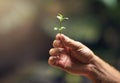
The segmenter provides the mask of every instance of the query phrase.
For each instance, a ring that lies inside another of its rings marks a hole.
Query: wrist
[[[88,77],[88,78],[94,82],[95,83],[103,83],[101,82],[103,77],[104,73],[101,67],[102,65],[101,66],[102,60],[101,62],[100,58],[95,55],[91,61],[90,65],[91,63],[92,65],[90,69],[90,71]]]
[[[119,83],[120,79],[119,75],[120,77],[120,73],[115,69],[111,66],[95,55],[91,61],[92,67],[91,65],[89,76],[88,74],[88,78],[92,80],[94,83]]]

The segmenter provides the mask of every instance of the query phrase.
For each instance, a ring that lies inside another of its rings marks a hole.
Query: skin
[[[57,33],[56,38],[53,43],[53,48],[50,49],[49,53],[51,56],[49,58],[48,62],[51,66],[59,68],[63,70],[72,74],[78,75],[82,75],[87,77],[89,79],[94,83],[120,83],[120,72],[118,71],[107,63],[100,58],[95,55],[88,47],[79,42],[72,39],[68,37],[63,34],[58,34]]]

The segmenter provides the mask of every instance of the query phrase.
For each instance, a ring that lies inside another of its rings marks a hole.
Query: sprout
[[[60,24],[59,27],[54,27],[54,30],[60,31],[58,32],[61,34],[63,29],[67,29],[63,26],[62,27],[62,23],[64,20],[68,20],[70,18],[64,17],[62,14],[58,14],[57,19],[58,19]]]

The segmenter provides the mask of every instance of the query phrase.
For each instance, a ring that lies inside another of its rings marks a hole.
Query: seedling
[[[68,20],[70,18],[65,17],[61,14],[58,14],[57,18],[59,21],[59,27],[54,27],[54,30],[60,31],[58,32],[61,34],[63,29],[67,29],[63,26],[62,27],[62,23],[64,20]]]

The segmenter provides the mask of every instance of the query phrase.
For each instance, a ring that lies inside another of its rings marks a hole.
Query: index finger
[[[63,34],[57,34],[56,37],[57,40],[59,40],[65,45],[74,49],[82,48],[85,47],[83,44],[79,42],[74,40]]]

